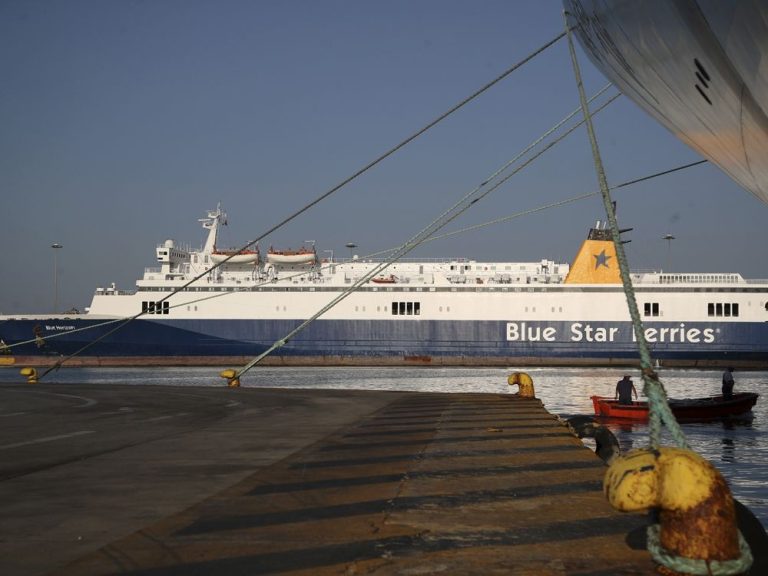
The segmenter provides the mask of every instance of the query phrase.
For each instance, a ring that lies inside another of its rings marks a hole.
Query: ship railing
[[[173,248],[179,251],[188,253],[188,254],[192,252],[192,248],[189,243],[179,244],[174,243]],[[163,249],[167,248],[166,243],[161,243],[156,245],[156,249]]]
[[[768,284],[768,279],[747,279],[743,280],[748,284]]]
[[[661,284],[739,284],[745,282],[739,273],[662,273],[658,275],[658,282]]]
[[[94,294],[105,296],[128,296],[136,294],[136,291],[130,290],[103,289],[97,289]]]
[[[448,258],[442,257],[440,258],[404,258],[398,259],[398,263],[413,263],[417,264],[424,263],[437,263],[441,264],[457,262],[468,263],[475,261],[467,258]],[[334,263],[336,264],[349,263],[353,264],[368,263],[380,263],[387,262],[387,259],[375,258],[335,258]]]
[[[146,267],[144,270],[144,274],[159,274],[162,272],[162,268],[158,267]]]

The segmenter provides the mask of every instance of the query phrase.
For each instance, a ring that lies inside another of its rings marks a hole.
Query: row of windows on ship
[[[391,311],[392,315],[420,315],[421,311],[421,303],[418,301],[410,301],[404,302],[392,302],[391,307]],[[169,314],[171,306],[169,301],[142,301],[142,313],[147,314]],[[450,307],[446,307],[446,311],[450,311]],[[281,308],[285,311],[287,307],[284,306]],[[280,311],[280,306],[278,306],[276,311]],[[193,308],[197,311],[197,305]],[[383,311],[387,311],[386,305]],[[442,305],[439,311],[443,311]],[[377,307],[377,311],[380,311],[380,307]],[[189,305],[186,310],[190,310]],[[355,310],[358,311],[358,306]]]
[[[707,316],[712,317],[739,317],[739,303],[707,303]],[[421,314],[421,301],[392,301],[391,306],[391,315],[417,316]],[[142,301],[142,314],[170,314],[170,301]],[[660,308],[659,303],[646,302],[643,306],[644,317],[660,317]],[[440,306],[439,311],[443,311],[444,307]],[[446,311],[450,312],[450,307],[446,307]],[[537,312],[534,306],[531,312]],[[528,306],[524,312],[529,312]],[[559,307],[559,312],[562,312],[562,307]],[[388,307],[384,306],[385,313]],[[359,311],[357,306],[354,311]],[[379,306],[376,311],[381,311]],[[554,306],[551,311],[555,312]],[[278,305],[277,310],[281,310]],[[768,309],[768,303],[765,308]]]
[[[739,303],[707,303],[707,313],[708,317],[739,317]],[[644,305],[644,316],[649,317],[656,317],[660,316],[660,312],[659,303],[650,303],[646,302]],[[768,303],[765,308],[768,310]]]

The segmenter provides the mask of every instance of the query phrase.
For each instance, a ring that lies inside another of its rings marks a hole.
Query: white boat
[[[230,264],[259,264],[260,256],[258,251],[246,250],[214,250],[211,254],[210,258],[214,263],[219,264],[225,261]]]
[[[296,250],[276,250],[271,247],[267,255],[267,261],[274,264],[314,264],[317,259],[316,253],[313,249],[303,248]]]

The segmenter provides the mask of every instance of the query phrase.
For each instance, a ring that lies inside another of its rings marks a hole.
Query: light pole
[[[64,247],[63,245],[55,241],[51,246],[53,250],[54,258],[54,293],[53,308],[53,312],[56,313],[58,309],[58,250]]]
[[[353,251],[357,246],[357,244],[351,242],[346,244],[346,247],[349,248],[350,252],[350,260],[354,259],[353,258]]]
[[[671,272],[671,241],[676,238],[671,234],[667,234],[661,238],[666,240],[668,244],[667,267],[667,272]]]

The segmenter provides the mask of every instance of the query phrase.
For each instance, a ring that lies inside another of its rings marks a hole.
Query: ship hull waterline
[[[524,322],[494,321],[421,321],[325,320],[319,319],[261,362],[266,365],[389,366],[410,365],[457,366],[591,366],[635,365],[639,362],[630,322],[526,322],[527,335],[512,332],[516,339],[510,340],[510,324],[520,327]],[[98,339],[115,325],[97,325],[104,321],[70,318],[66,320],[8,320],[0,325],[6,344],[28,343],[13,347],[14,365],[50,365],[96,341],[80,355],[67,361],[70,366],[220,365],[245,362],[262,353],[298,325],[300,320],[136,320],[103,339]],[[730,366],[759,369],[768,367],[768,323],[703,323],[698,332],[710,331],[713,341],[658,341],[650,343],[652,357],[667,366],[684,367]],[[674,334],[674,323],[650,323],[645,326],[647,333],[658,340],[660,334]],[[697,330],[696,323],[687,323],[688,330]],[[30,341],[36,332],[43,340]],[[90,330],[76,331],[94,325]]]

